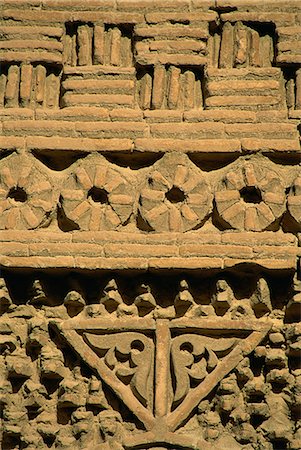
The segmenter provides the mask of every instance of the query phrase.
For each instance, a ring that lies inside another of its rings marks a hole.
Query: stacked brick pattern
[[[0,332],[0,438],[2,449],[140,449],[299,450],[301,446],[301,313],[301,168],[300,136],[301,126],[301,0],[280,1],[222,0],[3,0],[0,6]]]

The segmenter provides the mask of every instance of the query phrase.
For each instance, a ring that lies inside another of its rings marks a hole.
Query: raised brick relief
[[[19,277],[7,270],[1,289],[1,306],[5,321],[1,326],[1,356],[3,363],[1,397],[3,408],[3,448],[22,442],[22,446],[58,447],[100,445],[102,440],[126,448],[163,444],[168,446],[196,448],[214,445],[221,449],[230,444],[244,446],[247,441],[261,449],[273,442],[297,442],[291,418],[298,416],[298,386],[299,336],[298,325],[289,319],[286,292],[292,285],[292,278],[287,276],[281,280],[258,273],[247,275],[248,284],[242,285],[239,275],[207,276],[200,287],[198,274],[181,280],[177,275],[169,279],[169,286],[160,284],[161,276],[116,279],[67,276],[61,273],[67,283],[61,284],[57,276],[33,274]],[[299,296],[297,284],[291,295],[291,300]],[[283,330],[284,319],[289,322]]]
[[[301,301],[300,246],[301,218],[300,131],[301,121],[300,0],[259,2],[248,0],[88,0],[4,0],[0,6],[0,445],[3,450],[70,449],[269,450],[301,450]]]
[[[115,170],[110,168],[106,160],[99,160],[101,157],[90,159],[87,165],[87,159],[80,165],[66,182],[61,195],[61,202],[64,213],[68,219],[77,224],[78,229],[96,231],[104,229],[116,229],[128,220],[132,212],[134,199],[131,184],[120,174]]]

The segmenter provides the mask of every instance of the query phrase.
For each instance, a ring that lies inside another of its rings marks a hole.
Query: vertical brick
[[[104,37],[105,39],[104,25],[96,25],[94,29],[94,54],[93,56],[94,60],[94,64],[103,64],[104,62]]]
[[[241,22],[237,22],[235,25],[234,29],[234,33],[235,39],[234,37],[235,51],[235,66],[240,66],[246,64],[248,61],[248,32],[247,27],[244,26]]]
[[[261,37],[260,42],[261,66],[264,67],[271,67],[271,62],[273,58],[272,51],[272,45],[273,45],[271,37],[268,35],[266,35]]]
[[[82,25],[78,27],[77,34],[78,57],[78,64],[79,66],[88,65],[92,65],[92,31],[88,25]]]
[[[16,65],[11,65],[8,70],[7,81],[5,95],[6,105],[10,107],[17,107],[19,103],[19,88],[20,70],[18,66]]]
[[[111,48],[110,61],[112,65],[116,66],[120,66],[121,64],[121,32],[119,28],[115,27],[111,30],[110,34],[111,38]]]
[[[171,109],[176,109],[178,105],[179,98],[180,92],[180,80],[181,70],[178,68],[174,66],[170,68],[170,72],[168,96],[168,107]]]
[[[290,108],[294,108],[295,106],[296,101],[295,100],[295,80],[292,78],[288,80],[286,86],[286,91],[287,107]]]
[[[232,68],[233,66],[234,54],[234,32],[233,27],[230,22],[226,22],[223,27],[221,43],[219,64],[220,68]]]
[[[21,72],[20,93],[20,99],[21,103],[24,107],[28,106],[30,101],[32,88],[32,81],[33,69],[32,65],[28,64],[25,64],[21,66]]]
[[[43,65],[38,65],[36,68],[36,77],[35,96],[36,102],[40,105],[42,105],[44,101],[46,84],[46,69]]]
[[[301,109],[301,69],[299,69],[296,74],[296,109]]]
[[[201,81],[202,80],[198,79],[195,84],[195,108],[203,108],[203,95]]]
[[[59,77],[52,73],[47,77],[46,82],[46,105],[49,109],[50,108],[58,107],[59,101],[60,86],[60,82]]]
[[[183,90],[184,88],[184,108],[187,109],[191,109],[194,107],[195,99],[195,76],[193,72],[191,71],[186,71],[184,75]]]
[[[76,37],[75,35],[71,36],[67,34],[64,39],[64,43],[63,60],[64,64],[72,66],[75,66],[77,62],[76,49]]]
[[[3,107],[4,105],[5,91],[6,87],[7,77],[3,72],[0,76],[0,107]]]
[[[166,77],[166,71],[164,66],[159,66],[159,65],[154,68],[153,93],[152,94],[152,106],[157,109],[159,109],[162,107],[164,98],[165,91]]]
[[[250,32],[251,33],[250,40],[250,64],[251,66],[260,67],[260,38],[259,33],[255,30],[251,29]]]
[[[220,34],[216,33],[215,32],[213,39],[213,54],[212,65],[215,69],[216,68],[219,66],[219,59],[221,42],[221,38]]]
[[[132,53],[132,43],[130,38],[126,36],[122,36],[121,39],[121,58],[122,64],[124,67],[128,67],[132,66],[133,62]]]
[[[150,109],[151,104],[152,86],[152,78],[150,74],[149,73],[145,73],[140,82],[140,93],[139,91],[140,98],[140,107],[143,109]]]

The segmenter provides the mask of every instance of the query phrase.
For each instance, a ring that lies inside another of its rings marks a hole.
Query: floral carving
[[[234,338],[226,339],[222,338],[218,339],[214,339],[193,334],[186,334],[177,337],[173,340],[171,349],[173,366],[175,375],[176,384],[174,396],[174,402],[177,403],[185,397],[189,391],[192,385],[196,385],[203,381],[208,374],[214,370],[219,362],[219,358],[223,357],[231,351],[237,340]]]
[[[275,172],[257,162],[253,163],[248,161],[243,166],[230,171],[225,176],[219,188],[215,194],[215,199],[218,213],[224,222],[236,230],[261,231],[267,228],[274,222],[282,216],[285,211],[285,189],[281,179]]]
[[[141,402],[149,407],[152,407],[153,359],[154,351],[152,341],[142,334],[134,332],[126,332],[126,333],[115,335],[94,335],[90,333],[84,333],[84,338],[92,348],[95,348],[104,358],[105,365],[109,368],[122,383],[130,385],[131,389],[135,395]]]
[[[65,215],[72,221],[76,223],[81,230],[89,230],[93,231],[102,230],[112,230],[117,228],[126,222],[132,212],[133,202],[133,192],[130,183],[116,170],[110,167],[106,160],[98,155],[95,159],[93,157],[85,161],[77,167],[66,182],[65,188],[62,192],[62,203]]]
[[[52,185],[46,174],[42,172],[34,162],[30,158],[26,158],[19,155],[11,155],[2,163],[0,171],[0,229],[34,229],[48,224],[50,214],[54,209],[54,197]]]
[[[201,172],[189,162],[188,158],[181,155],[172,154],[164,156],[164,165],[157,165],[156,169],[150,174],[147,184],[142,191],[140,197],[140,212],[144,220],[148,223],[150,227],[156,231],[187,231],[198,227],[209,213],[212,199],[210,189]]]

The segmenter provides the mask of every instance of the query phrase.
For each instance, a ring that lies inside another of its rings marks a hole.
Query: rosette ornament
[[[278,174],[259,161],[253,162],[247,161],[242,165],[228,172],[224,178],[215,194],[216,207],[219,215],[224,222],[233,229],[253,231],[261,231],[266,229],[273,223],[282,216],[286,209],[286,200],[284,184]]]
[[[76,167],[74,171],[67,180],[61,196],[61,201],[64,212],[67,218],[77,224],[79,229],[95,231],[102,230],[114,230],[126,222],[132,212],[134,199],[133,190],[131,185],[118,170],[114,169],[100,154],[86,159]]]
[[[141,192],[139,203],[139,210],[142,217],[153,230],[160,232],[172,231],[175,232],[185,232],[197,228],[211,211],[212,199],[212,195],[209,187],[200,170],[192,164],[186,155],[172,154],[167,154],[157,163],[155,168],[148,177],[147,183]]]
[[[0,229],[16,229],[20,230],[29,229],[35,229],[42,226],[48,226],[50,219],[50,215],[55,206],[53,187],[50,180],[46,174],[39,168],[39,164],[32,158],[21,155],[12,154],[5,159],[1,161],[0,176]]]

